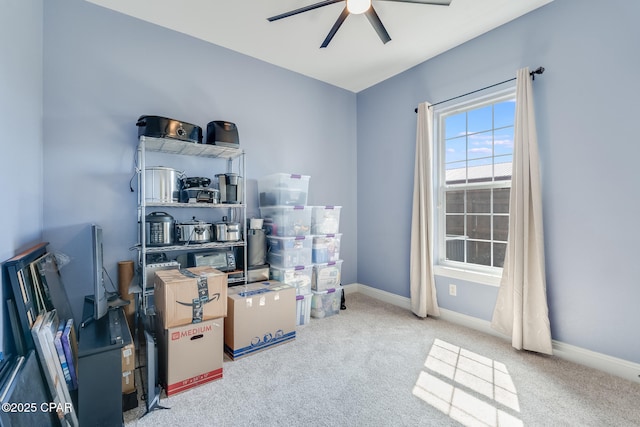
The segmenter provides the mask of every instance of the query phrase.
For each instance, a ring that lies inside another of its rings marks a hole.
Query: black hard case
[[[202,128],[196,125],[169,118],[157,116],[148,116],[144,115],[139,118],[136,124],[138,127],[138,136],[144,136],[160,138],[170,138],[189,142],[202,143],[203,135]]]
[[[239,147],[239,136],[236,124],[224,121],[213,121],[208,123],[207,128],[206,143],[230,147]]]

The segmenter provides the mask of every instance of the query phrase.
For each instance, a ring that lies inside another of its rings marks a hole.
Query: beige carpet
[[[556,358],[515,351],[507,341],[437,319],[419,319],[404,309],[356,293],[347,295],[347,310],[326,319],[311,319],[310,324],[298,327],[296,340],[235,361],[225,359],[222,379],[168,398],[162,397],[159,403],[171,409],[153,411],[144,416],[145,404],[124,414],[126,426],[166,426],[173,425],[226,426],[592,426],[640,426],[640,385],[599,371]]]

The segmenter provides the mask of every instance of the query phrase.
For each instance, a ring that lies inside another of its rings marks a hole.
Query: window
[[[504,262],[509,220],[509,204],[513,151],[515,104],[515,93],[512,89],[489,97],[436,111],[436,137],[438,154],[439,216],[437,223],[439,236],[439,261],[441,265],[483,272],[498,272]]]

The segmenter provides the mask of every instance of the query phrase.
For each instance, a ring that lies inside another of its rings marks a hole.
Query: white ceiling
[[[344,1],[269,23],[266,18],[319,2],[315,0],[88,0],[93,3],[207,41],[354,92],[358,92],[401,72],[548,3],[553,0],[453,0],[449,7],[373,0],[373,5],[392,39],[384,45],[364,15],[349,15],[327,48],[319,48],[344,7]]]

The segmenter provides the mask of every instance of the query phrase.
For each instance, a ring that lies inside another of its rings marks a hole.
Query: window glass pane
[[[512,174],[512,156],[503,156],[505,157],[496,158],[495,160],[496,162],[494,166],[494,181],[507,181],[511,180]]]
[[[492,103],[484,97],[474,104],[470,103],[465,106],[457,106],[456,112],[451,115],[441,114],[439,124],[442,130],[437,137],[441,163],[436,175],[440,180],[439,203],[444,205],[444,220],[439,225],[438,233],[442,243],[441,250],[446,251],[441,258],[471,265],[493,267],[503,267],[509,223],[509,197],[514,145],[515,95],[514,90],[507,101],[501,92],[495,99],[499,102]]]
[[[449,191],[445,193],[446,201],[446,213],[464,213],[464,190],[460,191]]]
[[[449,163],[457,161],[462,161],[466,160],[466,137],[462,136],[464,137],[454,138],[446,141],[445,154],[445,162]]]
[[[446,215],[446,233],[447,237],[460,236],[464,236],[464,215]]]
[[[486,131],[493,129],[492,106],[490,105],[485,107],[471,110],[467,113],[468,121],[468,132],[471,133]]]
[[[493,144],[493,131],[489,131],[471,135],[470,134],[468,138],[467,155],[468,159],[473,159],[491,157],[493,154],[492,146]]]
[[[467,176],[466,162],[454,162],[456,163],[447,164],[445,173],[446,175],[446,183],[448,184],[465,183]]]
[[[466,134],[466,113],[460,113],[454,115],[448,116],[445,120],[445,138],[447,139],[464,135]]]
[[[506,252],[506,243],[493,243],[493,247],[494,257],[493,266],[496,267],[501,267],[501,269],[504,265],[504,260]]]
[[[509,217],[505,215],[506,216],[493,216],[493,240],[507,241],[508,231]]]
[[[476,239],[482,239],[489,240],[491,237],[491,217],[487,215],[467,215],[467,234],[469,238]]]
[[[468,161],[468,166],[467,175],[468,182],[491,182],[493,179],[493,169],[492,158],[488,158],[484,159],[480,159]]]
[[[446,259],[454,261],[464,262],[464,251],[465,239],[451,239],[446,241]]]
[[[501,189],[493,189],[493,213],[509,213],[509,202],[510,188],[503,188]]]
[[[498,156],[505,155],[509,155],[513,154],[514,129],[511,127],[504,129],[496,130],[494,133],[494,155]]]
[[[487,242],[467,241],[467,262],[482,265],[491,266],[491,243]]]
[[[515,118],[515,100],[510,100],[494,104],[494,127],[497,128],[508,126],[513,126]]]
[[[467,212],[472,213],[491,213],[491,189],[477,189],[475,190],[467,190]]]

